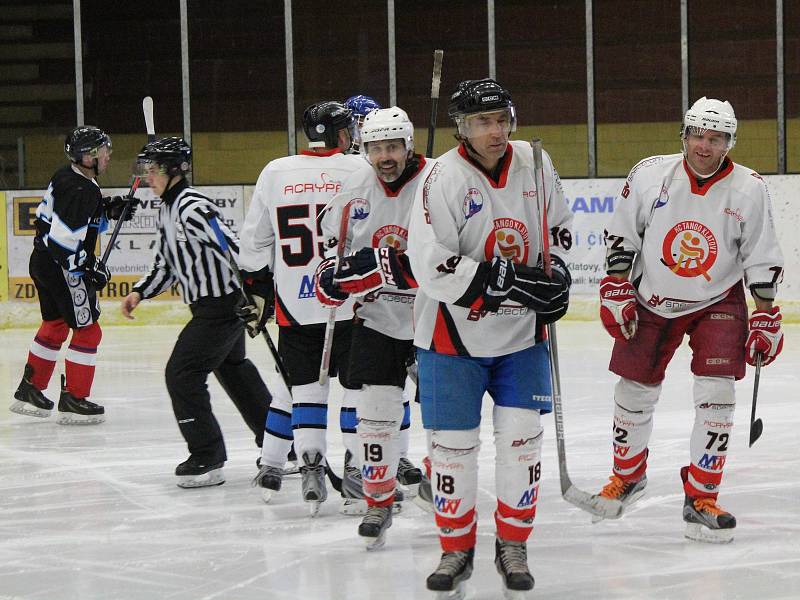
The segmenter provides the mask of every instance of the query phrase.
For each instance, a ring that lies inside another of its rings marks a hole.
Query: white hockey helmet
[[[712,130],[728,134],[728,152],[732,149],[736,141],[737,122],[732,105],[727,101],[723,101],[716,99],[710,99],[704,96],[696,101],[685,113],[681,135],[685,138],[687,131],[690,127],[697,128],[701,130]]]
[[[368,142],[395,139],[403,139],[407,151],[413,151],[414,145],[414,127],[406,112],[397,106],[388,108],[372,110],[364,119],[360,134],[362,146],[366,147]]]

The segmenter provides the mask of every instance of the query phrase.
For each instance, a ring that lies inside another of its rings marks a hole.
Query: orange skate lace
[[[727,513],[722,509],[716,505],[716,501],[712,498],[700,498],[694,500],[694,507],[699,512],[706,512],[714,516],[719,516]]]
[[[605,498],[612,499],[618,499],[624,492],[626,484],[621,478],[613,474],[609,479],[610,483],[606,484],[599,495]]]

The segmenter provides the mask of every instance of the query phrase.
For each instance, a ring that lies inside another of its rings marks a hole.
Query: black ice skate
[[[187,489],[222,485],[225,481],[222,469],[225,461],[213,463],[209,461],[204,461],[191,455],[187,460],[177,466],[175,470],[175,474],[179,480],[177,485],[182,488]]]
[[[283,474],[286,475],[296,474],[299,473],[298,457],[297,457],[294,446],[293,442],[287,455],[287,461],[285,466],[283,470]]]
[[[430,463],[429,458],[426,457],[423,461],[425,465],[425,474],[423,474],[418,487],[418,495],[412,499],[414,503],[425,511],[433,514],[435,510],[433,503],[433,496],[430,481]]]
[[[89,401],[84,398],[77,398],[68,392],[66,388],[65,376],[61,375],[61,392],[58,407],[59,416],[57,422],[63,425],[77,425],[98,424],[104,422],[104,407]]]
[[[495,566],[503,581],[505,597],[509,600],[522,600],[527,597],[526,593],[534,588],[534,579],[528,568],[526,542],[516,542],[497,538],[495,548],[496,552],[495,561]]]
[[[418,493],[418,487],[422,479],[422,471],[417,467],[406,457],[400,457],[397,472],[397,482],[406,489],[410,498],[415,497]]]
[[[16,401],[11,405],[10,410],[15,413],[23,415],[44,418],[49,417],[54,406],[53,402],[44,396],[44,394],[33,385],[31,381],[33,374],[33,366],[27,363],[24,368],[24,373],[21,381],[14,395]]]
[[[616,519],[621,517],[625,508],[633,503],[644,495],[647,482],[646,475],[634,482],[626,482],[616,475],[612,475],[609,479],[609,483],[604,486],[600,493],[592,496],[592,504],[596,510],[592,517],[592,523],[597,523],[607,518]]]
[[[252,481],[252,486],[261,488],[262,499],[265,503],[269,503],[275,493],[281,489],[282,479],[284,472],[281,468],[263,465],[259,465],[259,472]]]
[[[722,544],[732,542],[737,521],[734,516],[718,506],[713,498],[692,498],[686,494],[683,510],[683,519],[687,524],[684,534],[686,538],[701,542]],[[681,467],[681,478],[685,482],[688,476],[688,467]]]
[[[319,510],[320,506],[327,498],[327,489],[325,481],[326,474],[325,470],[324,459],[321,453],[315,452],[311,457],[307,452],[303,454],[303,464],[300,469],[302,479],[301,483],[303,500],[309,503],[310,516],[315,517]]]
[[[368,509],[358,529],[358,533],[361,537],[365,538],[367,550],[376,550],[383,547],[385,543],[386,532],[392,524],[392,511],[390,506],[384,507],[373,506]]]
[[[466,591],[464,583],[471,575],[473,570],[474,548],[471,548],[467,551],[446,552],[442,553],[439,565],[433,573],[426,580],[427,588],[432,591],[439,592],[436,600],[463,600]]]

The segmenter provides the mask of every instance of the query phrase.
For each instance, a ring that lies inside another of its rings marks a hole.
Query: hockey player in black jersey
[[[104,407],[88,400],[93,380],[98,345],[101,339],[100,314],[97,292],[105,287],[110,278],[109,270],[94,253],[98,235],[107,228],[108,219],[120,219],[126,202],[132,202],[131,210],[125,212],[125,220],[131,219],[135,211],[135,199],[122,197],[104,198],[95,179],[107,169],[113,145],[108,134],[96,127],[85,125],[74,128],[65,139],[65,152],[71,163],[56,171],[36,212],[34,246],[29,265],[29,272],[37,290],[42,322],[30,348],[22,380],[14,395],[13,413],[48,418],[54,405],[44,394],[54,370],[60,348],[72,330],[72,335],[65,359],[65,374],[58,406],[60,424],[93,424],[104,422]]]
[[[258,446],[263,443],[264,427],[271,396],[253,363],[245,357],[244,326],[235,313],[242,296],[240,285],[228,256],[228,249],[238,254],[238,240],[218,215],[216,205],[189,185],[186,176],[191,164],[191,148],[182,138],[170,137],[147,143],[139,154],[138,164],[150,187],[162,200],[157,222],[158,242],[151,271],[133,286],[134,291],[121,302],[123,315],[129,318],[142,299],[152,298],[176,284],[180,287],[183,300],[191,310],[192,318],[181,332],[166,366],[166,382],[179,428],[187,443],[190,457],[175,468],[179,486],[184,488],[205,487],[224,483],[222,468],[227,457],[221,429],[212,412],[206,381],[212,371],[253,432]]]

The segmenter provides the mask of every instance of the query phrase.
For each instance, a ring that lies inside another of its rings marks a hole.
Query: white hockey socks
[[[540,423],[540,413],[536,410],[496,406],[493,410],[494,434],[496,450],[495,469],[497,504],[495,519],[498,538],[508,541],[525,542],[532,531],[539,491],[539,484],[541,473],[541,453],[543,437],[543,430]]]
[[[307,452],[310,458],[318,451],[324,458],[326,451],[327,411],[327,402],[329,390],[329,382],[324,385],[315,382],[310,384],[293,386],[292,393],[293,397],[292,422],[296,453],[300,461]]]
[[[433,430],[431,438],[431,481],[434,497],[435,518],[439,533],[440,544],[444,552],[466,551],[475,546],[476,540],[477,514],[475,509],[477,492],[478,454],[480,446],[479,428],[461,431],[449,430]]]
[[[691,461],[684,487],[686,495],[695,498],[717,498],[730,443],[730,435],[732,431],[735,405],[734,378],[694,376],[695,419],[690,442],[690,455]]]
[[[402,389],[396,386],[376,385],[364,385],[357,409],[358,419],[357,429],[360,446],[359,462],[362,466],[363,487],[368,506],[390,506],[394,499],[400,443],[399,438],[399,431],[403,416]]]
[[[653,426],[653,413],[660,394],[661,384],[652,385],[640,383],[621,377],[615,387],[615,404],[613,434],[613,472],[624,481],[636,481],[644,477],[647,464],[648,444]]]

